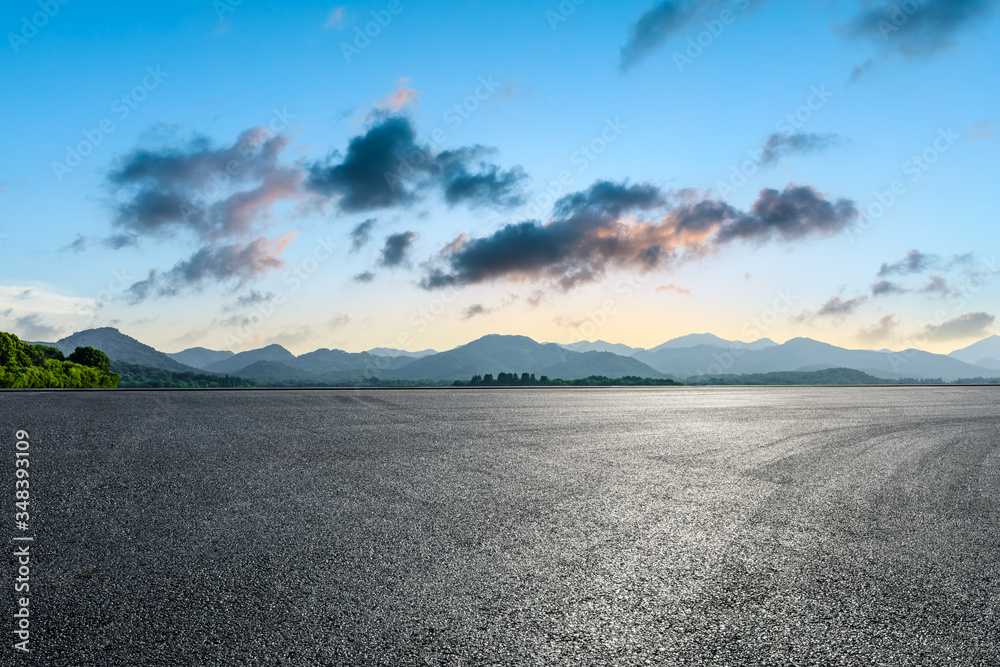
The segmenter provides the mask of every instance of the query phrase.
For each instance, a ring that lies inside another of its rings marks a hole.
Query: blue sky
[[[0,326],[32,340],[51,340],[91,326],[112,326],[168,352],[192,346],[240,350],[277,342],[299,353],[320,347],[445,349],[488,333],[515,333],[563,343],[599,338],[643,347],[702,330],[733,339],[811,337],[847,347],[950,351],[993,333],[997,298],[995,185],[1000,93],[995,85],[1000,14],[987,2],[818,2],[764,1],[371,3],[178,2],[169,5],[8,2],[0,13],[4,150],[0,158]],[[384,177],[384,162],[413,165],[394,189]],[[235,158],[239,173],[227,180],[225,164]]]

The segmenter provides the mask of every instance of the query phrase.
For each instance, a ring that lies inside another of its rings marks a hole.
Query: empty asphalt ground
[[[31,445],[31,654],[12,650],[14,558],[4,558],[0,665],[564,665],[695,664],[1000,665],[1000,511],[1000,388],[950,388],[738,388],[0,393],[0,438],[4,551],[14,549],[14,430],[27,429]]]

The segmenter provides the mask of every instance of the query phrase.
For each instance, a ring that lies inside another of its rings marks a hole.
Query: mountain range
[[[992,336],[946,356],[913,349],[900,352],[846,349],[807,338],[795,338],[781,344],[765,339],[747,343],[728,340],[709,334],[690,334],[647,349],[600,341],[569,344],[539,343],[528,337],[492,334],[447,351],[425,350],[417,353],[380,347],[357,353],[325,348],[297,355],[277,344],[238,353],[196,347],[173,353],[163,353],[110,327],[82,331],[50,344],[68,354],[78,346],[92,346],[104,350],[112,360],[177,372],[202,372],[233,375],[255,380],[260,384],[335,384],[375,377],[384,380],[449,382],[486,374],[526,372],[569,380],[597,375],[612,378],[631,376],[678,379],[788,372],[806,372],[836,368],[851,369],[890,381],[903,378],[952,380],[995,376],[1000,367],[1000,336]]]

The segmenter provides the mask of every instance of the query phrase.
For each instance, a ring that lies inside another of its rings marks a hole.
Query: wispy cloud
[[[375,274],[369,271],[367,271],[357,274],[353,277],[353,281],[361,283],[368,283],[373,281],[375,277]]]
[[[358,252],[363,246],[367,244],[370,239],[371,232],[376,222],[375,218],[369,218],[356,225],[350,232],[351,244],[351,248],[352,252]]]
[[[909,291],[888,280],[882,280],[873,284],[871,288],[873,298],[874,297],[884,296],[905,293]]]
[[[995,132],[989,121],[983,121],[985,122],[976,123],[972,125],[966,139],[970,142],[980,141],[992,138],[996,136]]]
[[[462,319],[467,320],[480,315],[484,315],[489,313],[492,311],[481,304],[474,304],[465,309]]]
[[[330,11],[324,24],[324,30],[335,29],[343,29],[346,12],[346,8],[343,6],[338,6]]]
[[[421,93],[415,89],[407,85],[409,79],[403,78],[398,81],[397,89],[393,92],[379,99],[374,105],[374,109],[395,113],[399,112],[410,105],[418,105]]]
[[[763,147],[761,157],[761,163],[765,165],[771,165],[779,161],[782,157],[796,155],[804,155],[818,153],[846,143],[845,139],[840,135],[832,133],[773,133],[768,136]]]
[[[820,309],[815,316],[820,317],[826,317],[830,316],[839,317],[850,315],[854,313],[859,307],[868,301],[868,296],[861,295],[847,300],[843,300],[838,297],[831,297]]]
[[[678,286],[672,283],[668,284],[659,286],[655,289],[657,293],[662,292],[673,292],[682,295],[691,295],[691,290]]]
[[[867,344],[873,344],[884,343],[892,337],[894,331],[899,324],[899,321],[895,314],[890,314],[881,318],[878,323],[860,328],[856,335],[857,339]]]
[[[152,296],[174,296],[189,288],[198,288],[210,281],[224,283],[235,282],[237,287],[242,287],[252,280],[268,272],[282,267],[284,263],[280,256],[282,252],[295,236],[297,232],[288,232],[274,239],[260,238],[247,243],[236,243],[214,248],[202,248],[186,259],[179,262],[168,272],[151,271],[146,279],[133,283],[128,289],[129,300],[135,304]]]
[[[952,291],[947,281],[941,276],[934,275],[930,277],[930,281],[925,287],[921,289],[921,293],[946,297],[952,294]]]
[[[908,252],[904,259],[891,264],[887,263],[883,263],[878,273],[878,277],[884,277],[892,275],[904,275],[920,273],[937,265],[941,259],[935,255],[923,253],[915,249]]]

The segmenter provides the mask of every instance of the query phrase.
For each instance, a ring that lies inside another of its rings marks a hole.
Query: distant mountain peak
[[[223,351],[213,350],[202,347],[192,347],[175,353],[167,353],[167,356],[179,362],[202,370],[207,366],[214,362],[234,356],[234,352],[227,350]]]
[[[1000,336],[996,335],[991,335],[983,339],[963,348],[951,352],[949,356],[967,363],[978,363],[979,360],[1000,359]]]
[[[77,332],[56,342],[55,346],[66,354],[73,352],[79,346],[91,346],[102,350],[114,361],[118,361],[178,372],[190,372],[196,368],[180,362],[161,352],[127,335],[112,327],[101,327]]]

